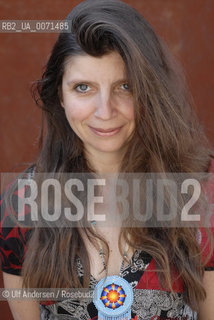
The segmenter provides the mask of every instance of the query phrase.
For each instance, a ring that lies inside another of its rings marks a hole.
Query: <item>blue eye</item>
[[[130,90],[128,83],[125,83],[120,86],[123,88],[123,89],[128,91],[129,90]]]
[[[75,87],[75,88],[78,92],[82,92],[83,93],[89,91],[90,87],[88,85],[84,84],[80,84]]]

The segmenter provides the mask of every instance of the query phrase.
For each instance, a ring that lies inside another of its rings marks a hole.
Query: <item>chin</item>
[[[109,145],[111,146],[105,146],[103,145],[99,147],[97,144],[95,147],[94,145],[94,149],[95,149],[100,152],[107,153],[114,153],[123,152],[125,147],[126,146],[120,145],[122,146],[115,146]]]

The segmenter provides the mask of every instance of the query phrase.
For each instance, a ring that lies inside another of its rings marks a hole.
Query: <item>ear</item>
[[[61,106],[64,108],[63,98],[62,93],[62,89],[60,85],[58,88],[58,95],[60,102]]]

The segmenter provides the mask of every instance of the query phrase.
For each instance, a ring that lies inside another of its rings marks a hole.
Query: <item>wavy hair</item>
[[[63,172],[89,172],[93,171],[84,155],[82,142],[69,125],[60,103],[61,85],[66,59],[76,55],[88,55],[99,57],[114,51],[118,52],[124,61],[134,100],[136,128],[126,153],[121,162],[120,172],[181,172],[188,173],[207,172],[209,167],[213,152],[207,140],[193,108],[193,103],[180,67],[176,63],[165,45],[149,24],[137,11],[121,1],[113,0],[87,0],[82,2],[73,9],[66,19],[71,21],[72,27],[71,32],[60,34],[54,46],[42,78],[37,83],[33,92],[36,103],[42,108],[43,116],[43,124],[40,137],[40,153],[35,166],[36,172],[56,172],[59,178]],[[32,233],[23,267],[24,285],[32,287],[68,287],[87,286],[89,282],[89,258],[79,228],[65,229],[56,228],[48,229],[37,229]],[[196,310],[199,301],[205,298],[206,294],[202,284],[203,266],[201,255],[201,250],[196,238],[196,228],[164,228],[160,229],[156,228],[130,228],[128,231],[131,236],[127,241],[132,247],[143,250],[151,255],[155,260],[159,277],[163,285],[168,287],[172,292],[172,271],[170,267],[173,263],[177,269],[185,285],[185,301]],[[84,270],[84,283],[79,282],[75,261],[77,255],[81,258]],[[95,238],[92,232],[85,227],[84,231],[91,242]],[[108,245],[101,239],[108,251]],[[121,230],[121,234],[126,231]]]

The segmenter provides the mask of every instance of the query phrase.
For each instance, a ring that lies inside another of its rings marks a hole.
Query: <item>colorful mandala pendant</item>
[[[126,280],[121,277],[117,276],[108,276],[108,277],[101,279],[96,286],[94,292],[94,297],[93,301],[98,311],[98,319],[101,320],[131,320],[131,308],[133,301],[133,290],[130,284]]]

